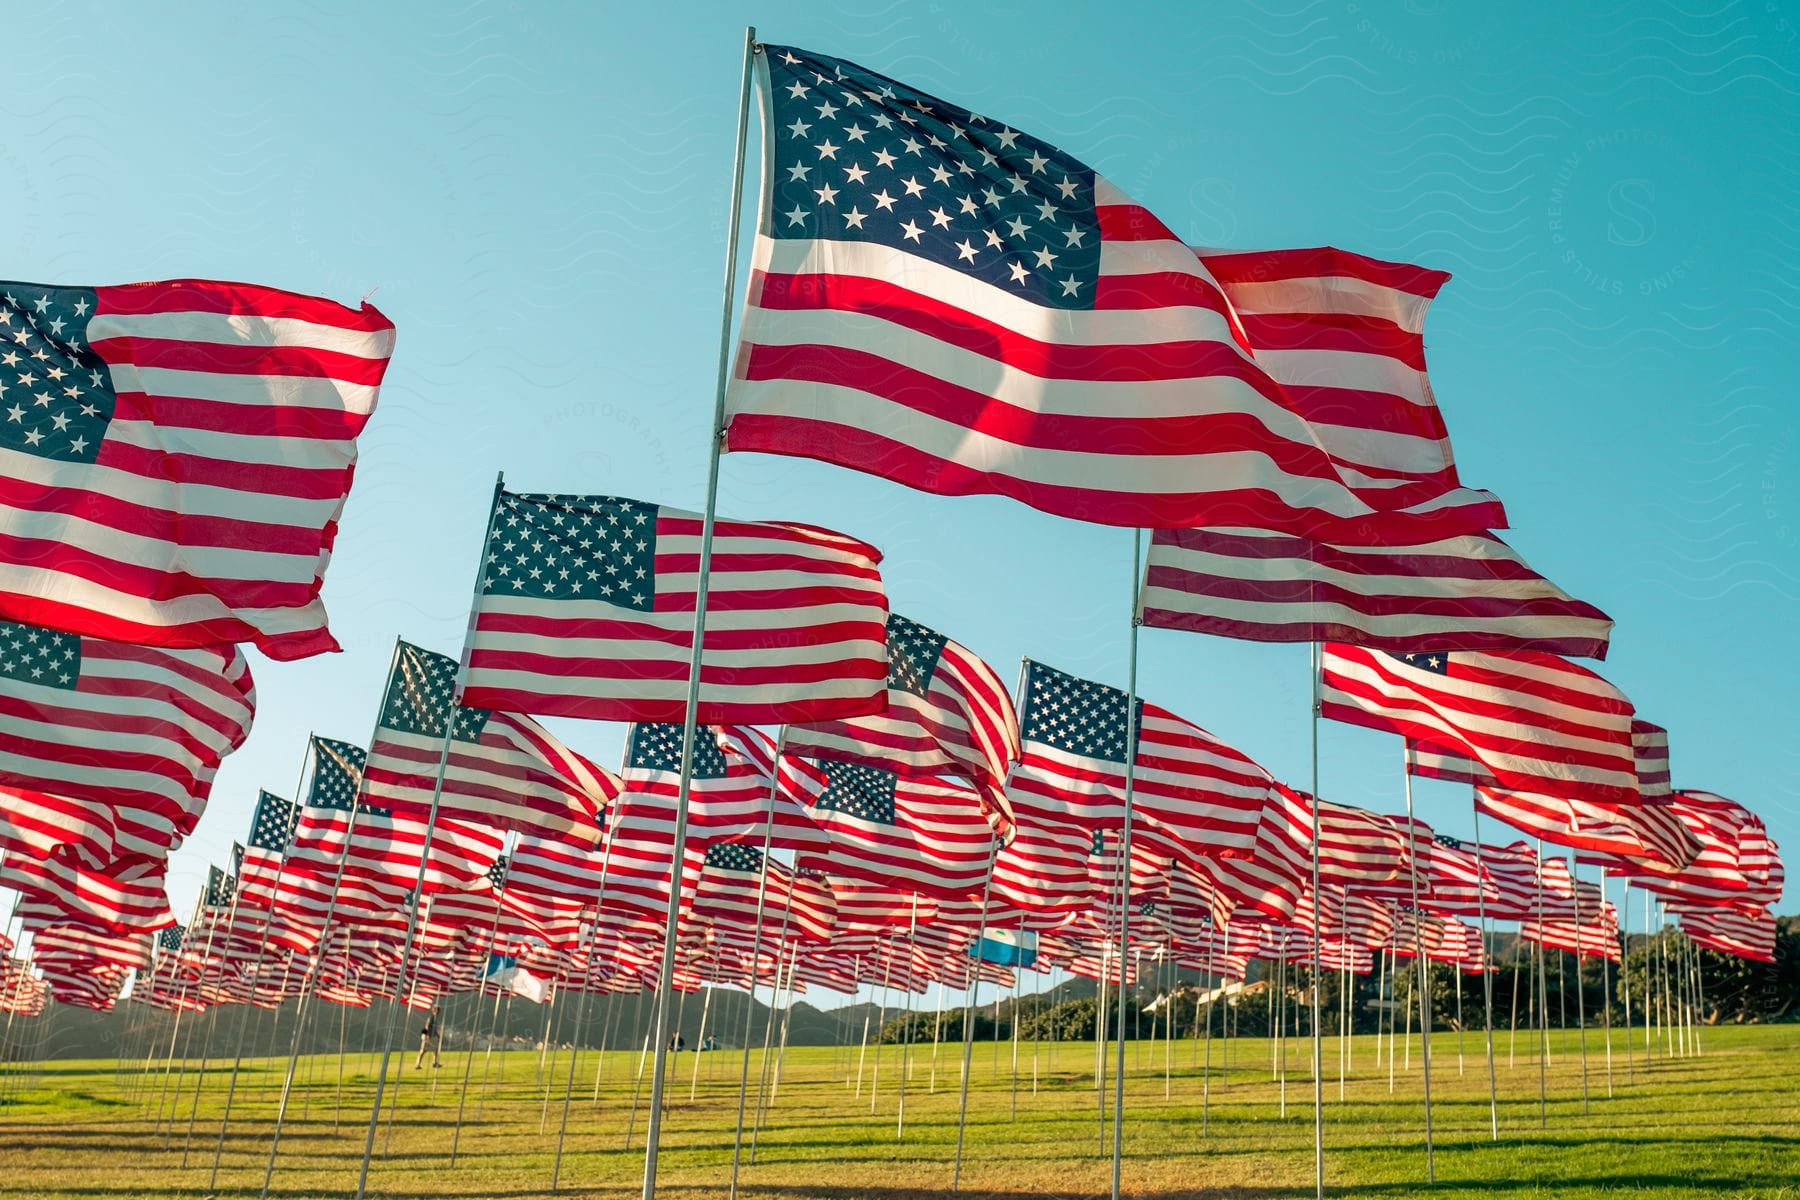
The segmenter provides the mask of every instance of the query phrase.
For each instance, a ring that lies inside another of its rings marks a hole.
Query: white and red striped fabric
[[[1554,655],[1523,651],[1507,653],[1453,651],[1398,655],[1340,643],[1326,643],[1322,659],[1321,716],[1388,732],[1477,759],[1507,788],[1616,804],[1638,802],[1636,766],[1631,735],[1632,706],[1621,692],[1594,673]]]
[[[1758,962],[1776,962],[1775,952],[1778,929],[1775,917],[1766,909],[1750,912],[1737,909],[1670,904],[1670,910],[1678,915],[1683,932],[1698,945],[1715,952]]]
[[[110,853],[159,858],[195,828],[221,761],[247,739],[255,713],[255,690],[244,653],[235,646],[189,649],[131,645],[24,625],[0,622],[0,783],[17,790],[0,793],[13,821],[52,827],[97,847],[106,821],[92,806],[112,808]]]
[[[1196,247],[1195,252],[1213,276],[1235,314],[1258,365],[1281,386],[1287,407],[1307,422],[1345,479],[1365,498],[1382,497],[1384,508],[1460,505],[1486,528],[1502,528],[1506,518],[1492,495],[1465,490],[1457,475],[1447,429],[1427,377],[1423,328],[1430,303],[1450,277],[1447,273],[1404,263],[1388,262],[1331,247],[1236,251]]]
[[[1390,818],[1350,806],[1320,800],[1318,807],[1320,883],[1369,889],[1405,881],[1409,862],[1405,834]],[[1262,816],[1257,857],[1265,863],[1278,864],[1301,891],[1310,886],[1314,797],[1276,782],[1268,791]]]
[[[180,280],[89,289],[0,282],[0,320],[9,353],[0,354],[0,387],[35,412],[0,438],[0,617],[121,641],[173,647],[215,646],[248,640],[283,661],[337,649],[319,595],[356,462],[356,440],[372,413],[394,343],[394,326],[378,311],[247,284]]]
[[[311,741],[313,780],[285,859],[287,872],[332,880],[341,872],[399,897],[417,887],[422,860],[425,890],[460,890],[480,882],[504,848],[505,835],[486,824],[442,815],[432,824],[425,813],[394,811],[361,797],[366,751],[349,743],[315,736]]]
[[[1374,475],[1345,479],[1317,433],[1258,362],[1214,273],[1156,217],[1071,155],[850,62],[773,45],[758,59],[770,162],[728,411],[726,449],[812,457],[944,495],[1000,494],[1066,518],[1137,527],[1253,526],[1325,536],[1415,502]],[[1461,532],[1504,524],[1491,498],[1452,494],[1408,519]],[[851,182],[837,187],[839,169],[855,166]]]
[[[794,779],[776,787],[776,745],[766,734],[751,726],[697,726],[689,791],[688,845],[702,847],[714,840],[742,840],[760,847],[768,834],[772,849],[822,848],[825,839],[802,799],[797,799]],[[628,731],[622,779],[628,796],[624,806],[635,813],[659,810],[672,825],[679,792],[683,730],[681,723],[638,723]],[[773,830],[768,829],[773,810]]]
[[[825,846],[800,850],[796,860],[800,868],[880,884],[940,899],[953,899],[981,891],[990,871],[999,838],[982,797],[970,785],[945,777],[905,776],[858,762],[805,760],[785,755],[783,778],[803,778],[806,791],[795,798],[809,804],[812,816],[824,834]]]
[[[1637,766],[1640,797],[1646,801],[1660,799],[1669,795],[1672,789],[1668,733],[1665,728],[1641,719],[1634,719],[1632,726],[1632,737]]]
[[[818,876],[808,872],[797,873],[762,853],[760,847],[740,842],[715,842],[707,848],[693,903],[693,915],[719,932],[727,944],[748,952],[760,942],[761,949],[802,940],[825,944],[831,940],[836,922],[836,903],[828,885]],[[758,919],[759,893],[762,907],[760,925]]]
[[[1123,691],[1027,660],[1022,708],[1022,755],[1007,784],[1017,824],[1064,825],[1089,831],[1121,827],[1124,814],[1124,767],[1129,725]],[[1250,759],[1197,726],[1156,705],[1139,701],[1133,792],[1134,836],[1162,842],[1170,851],[1190,857],[1252,857],[1272,777]]]
[[[116,811],[107,803],[0,785],[0,851],[16,852],[39,858],[54,855],[70,857],[86,865],[99,866],[117,858]]]
[[[1701,848],[1693,860],[1677,870],[1649,862],[1625,864],[1631,883],[1688,905],[1732,907],[1752,912],[1778,904],[1783,891],[1784,869],[1777,848],[1761,820],[1739,803],[1713,793],[1677,790],[1665,804],[1686,827]]]
[[[789,725],[784,732],[785,749],[794,754],[857,761],[910,775],[960,775],[975,783],[1002,816],[1006,810],[1003,785],[1011,765],[1019,756],[1019,724],[1013,701],[1001,679],[988,664],[953,640],[895,613],[887,622],[888,673],[886,713],[827,723]]]
[[[609,720],[676,722],[684,719],[694,629],[702,523],[701,516],[616,497],[497,494],[489,538],[464,655],[463,704],[486,709]],[[699,715],[703,723],[816,721],[879,713],[886,706],[886,604],[879,567],[881,552],[846,535],[808,526],[720,520],[714,526]]]
[[[1415,776],[1474,785],[1476,811],[1494,817],[1537,838],[1581,850],[1585,861],[1617,868],[1634,869],[1630,864],[1647,861],[1674,867],[1684,866],[1700,852],[1699,842],[1688,831],[1672,808],[1664,803],[1607,804],[1513,791],[1501,787],[1491,772],[1467,756],[1408,740],[1407,770]],[[1634,750],[1641,753],[1642,747],[1634,720]],[[1644,760],[1637,757],[1641,784]]]
[[[1264,642],[1341,642],[1395,652],[1437,649],[1530,650],[1604,659],[1612,621],[1598,609],[1571,597],[1529,567],[1513,549],[1488,533],[1456,535],[1428,543],[1385,546],[1328,544],[1262,530],[1198,528],[1154,532],[1139,607],[1143,624]]]
[[[440,815],[526,832],[542,831],[591,844],[599,841],[601,811],[621,791],[618,779],[575,753],[530,717],[459,706],[454,698],[457,661],[400,641],[364,772],[364,794],[369,803],[397,810],[429,812],[437,795]],[[445,757],[446,725],[455,722]]]
[[[151,860],[136,860],[114,864],[103,870],[90,869],[57,857],[41,859],[10,852],[0,859],[0,887],[11,888],[56,907],[68,921],[89,925],[122,934],[157,930],[175,924],[166,893],[164,862]]]

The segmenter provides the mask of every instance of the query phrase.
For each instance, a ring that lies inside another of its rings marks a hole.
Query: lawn
[[[1706,1030],[1702,1056],[1645,1060],[1640,1045],[1628,1075],[1622,1034],[1615,1034],[1610,1092],[1600,1033],[1590,1030],[1586,1106],[1575,1031],[1554,1035],[1541,1125],[1534,1040],[1521,1034],[1511,1063],[1507,1035],[1496,1035],[1501,1136],[1491,1138],[1481,1037],[1438,1033],[1432,1041],[1436,1190],[1427,1185],[1418,1039],[1390,1076],[1370,1037],[1356,1038],[1340,1099],[1338,1040],[1326,1039],[1326,1180],[1334,1195],[1402,1197],[1466,1189],[1492,1197],[1800,1197],[1800,1026]],[[1267,1198],[1312,1195],[1312,1110],[1305,1041],[1290,1042],[1285,1117],[1266,1039],[1213,1040],[1210,1098],[1196,1043],[1131,1043],[1123,1179],[1129,1196]],[[958,1047],[945,1046],[932,1073],[931,1048],[915,1049],[905,1095],[905,1136],[897,1138],[899,1060],[894,1046],[864,1060],[859,1095],[857,1049],[790,1049],[775,1099],[739,1188],[743,1197],[895,1200],[949,1194],[956,1137]],[[0,1197],[169,1197],[206,1195],[229,1071],[210,1064],[188,1143],[194,1077],[137,1079],[104,1061],[51,1062],[0,1082]],[[391,1138],[379,1137],[369,1192],[386,1197],[481,1197],[547,1194],[568,1059],[517,1051],[475,1057],[457,1160],[449,1163],[465,1054],[448,1053],[440,1071],[404,1071]],[[1009,1044],[975,1046],[962,1196],[1105,1196],[1109,1178],[1092,1075],[1093,1046],[1036,1047],[1021,1045],[1015,1094]],[[316,1197],[354,1194],[374,1073],[368,1055],[339,1061],[329,1054],[304,1061],[271,1195]],[[645,1107],[632,1108],[637,1055],[608,1054],[594,1101],[594,1054],[580,1058],[561,1181],[565,1196],[621,1197],[639,1192]],[[740,1057],[722,1052],[679,1057],[665,1130],[662,1195],[724,1196],[729,1176]],[[282,1064],[258,1059],[242,1072],[216,1195],[259,1195]],[[760,1064],[752,1057],[751,1108]]]

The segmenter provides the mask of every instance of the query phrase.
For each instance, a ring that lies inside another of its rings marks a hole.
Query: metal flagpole
[[[1432,1119],[1431,1092],[1429,966],[1422,935],[1417,856],[1409,851],[1409,886],[1411,891],[1415,959],[1418,967],[1422,1045],[1422,1071],[1423,1079],[1428,1183],[1435,1183],[1435,1162]],[[1416,844],[1411,764],[1412,754],[1410,743],[1403,742],[1403,773],[1410,851]]]
[[[308,1006],[308,984],[313,983],[315,994],[318,975],[324,964],[337,900],[349,855],[350,845],[361,809],[359,797],[353,797],[339,860],[321,926],[320,938],[301,977],[291,1037],[289,1060],[278,1102],[260,1200],[267,1200],[292,1091],[307,1016],[316,1005]],[[307,755],[303,760],[301,779],[304,783],[306,766],[316,758],[317,734],[309,736]],[[295,796],[296,824],[303,791],[297,783]],[[389,671],[390,682],[398,653],[398,639]]]
[[[1547,1128],[1547,1062],[1549,1042],[1547,1027],[1547,976],[1544,965],[1544,896],[1542,858],[1542,840],[1538,838],[1538,850],[1535,868],[1535,891],[1538,936],[1535,943],[1537,998],[1540,1038],[1539,1058],[1540,1094],[1540,1128]]]
[[[913,1005],[916,990],[912,987],[916,972],[916,948],[913,940],[916,935],[918,892],[911,893],[911,908],[908,933],[906,938],[907,954],[906,1007],[897,1098],[896,1141],[904,1140],[906,1089],[912,1062],[912,1047],[914,1040]]]
[[[772,1055],[776,1026],[776,1016],[783,985],[783,970],[789,924],[792,908],[791,902],[786,908],[776,947],[775,968],[768,1009],[762,1057],[759,1064],[759,1087],[757,1104],[753,1112],[750,1163],[755,1164],[761,1123],[773,1062]],[[797,942],[786,966],[790,974],[796,969],[799,949]]]
[[[401,1003],[391,1003],[382,1048],[355,1199],[363,1200],[387,1082],[387,1073],[400,1009],[404,1007],[407,975],[411,967],[410,959],[419,925],[419,914],[444,783],[468,661],[467,645],[458,666],[455,686],[445,716],[445,727],[423,839],[422,854],[408,908],[408,921],[400,952],[393,998]],[[491,544],[504,486],[504,472],[497,472],[488,522],[484,532],[472,592],[467,638],[473,634],[474,615],[485,582],[487,548]],[[391,665],[380,711],[386,711],[394,673]],[[400,642],[396,638],[395,657],[397,661]]]
[[[752,70],[757,49],[754,27],[746,27],[727,233],[725,274],[714,411],[710,437],[707,487],[696,587],[696,608],[673,839],[671,883],[657,989],[662,1000],[655,1010],[655,1048],[641,1200],[654,1200],[666,1069],[669,1010],[667,998],[672,988],[680,901],[680,874],[688,821],[710,575],[730,354]]]
[[[1484,990],[1484,1029],[1490,1093],[1490,1123],[1492,1140],[1498,1141],[1497,1084],[1494,1055],[1492,1017],[1492,974],[1489,961],[1489,924],[1485,906],[1486,873],[1482,860],[1482,847],[1478,807],[1474,807],[1475,854],[1477,873],[1478,916],[1481,934],[1482,966]]]
[[[1126,1010],[1126,958],[1129,952],[1130,905],[1133,821],[1133,798],[1139,729],[1137,690],[1138,647],[1141,622],[1139,607],[1142,547],[1141,530],[1131,529],[1132,549],[1131,593],[1124,752],[1124,808],[1120,840],[1119,929],[1119,967],[1120,979],[1117,994],[1118,1047],[1114,1086],[1111,1200],[1120,1200],[1123,1132],[1122,1121],[1127,1051],[1125,1022]]]
[[[559,1127],[550,1190],[554,1193],[558,1188],[574,1078],[579,1055],[577,1049],[588,998],[594,986],[592,957],[598,939],[610,860],[611,841],[608,837],[602,852],[600,883],[596,898],[593,921],[586,934],[583,962],[582,992],[579,1004],[569,1066],[565,1081],[565,1095],[559,1120]],[[601,1051],[603,1057],[605,1040],[603,1032]]]
[[[1628,962],[1629,946],[1627,929],[1629,910],[1629,882],[1622,889],[1620,929],[1619,935],[1620,961],[1620,988],[1624,1009],[1624,1041],[1627,1057],[1628,1084],[1635,1084],[1634,1048],[1632,1043],[1633,1023],[1631,1013],[1631,995],[1629,983]]]
[[[1610,1011],[1611,1001],[1611,971],[1610,956],[1602,953],[1600,960],[1603,988],[1603,1005],[1602,1010],[1605,1051],[1605,1065],[1608,1099],[1613,1097],[1612,1034]],[[1599,868],[1600,914],[1602,929],[1606,902],[1606,869],[1603,865]]]
[[[749,985],[746,1006],[736,1126],[734,1136],[731,1180],[728,1195],[729,1200],[736,1200],[742,1145],[742,1123],[746,1107],[750,1045],[755,995],[762,943],[776,798],[787,731],[784,726],[778,736],[765,816],[765,836],[758,885],[752,947],[749,962]],[[785,909],[791,915],[792,899],[791,892]],[[785,941],[786,921],[784,917],[783,936]],[[771,991],[771,1007],[775,999]],[[779,948],[776,957],[779,965]]]
[[[1322,955],[1320,834],[1321,826],[1319,788],[1319,727],[1321,702],[1320,644],[1315,641],[1310,644],[1310,740],[1312,811],[1309,854],[1312,897],[1312,939],[1313,961],[1311,975],[1315,1183],[1316,1200],[1324,1198],[1323,1101],[1320,962]]]
[[[988,869],[984,877],[981,908],[972,959],[968,966],[969,973],[968,996],[964,1014],[962,1067],[956,1149],[951,1192],[959,1189],[965,1135],[967,1106],[971,1069],[975,999],[980,976],[981,948],[985,933],[993,867],[999,851],[999,843],[993,845]]]
[[[1579,1040],[1581,1063],[1582,1097],[1584,1115],[1589,1112],[1589,1083],[1587,1049],[1585,1033],[1585,940],[1581,924],[1580,893],[1580,882],[1577,875],[1575,854],[1572,850],[1569,855],[1569,868],[1575,915],[1575,934],[1577,965],[1576,980]]]
[[[197,1118],[198,1103],[205,1079],[206,1058],[203,1054],[199,1076],[191,1102],[189,1126],[185,1138],[181,1166],[185,1168]],[[240,880],[233,876],[232,898],[226,919],[227,937],[233,936],[240,895]],[[209,1029],[207,1040],[207,1050],[211,1045],[212,1033],[216,1028],[216,1019]],[[232,1083],[235,1083],[236,1066],[234,1062]],[[245,1022],[240,1021],[240,1036]],[[237,1044],[241,1052],[241,1035]],[[218,1009],[222,1004],[214,1008],[215,1019]],[[223,971],[221,971],[221,986],[223,983]]]

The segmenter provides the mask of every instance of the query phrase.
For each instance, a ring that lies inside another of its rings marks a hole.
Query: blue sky
[[[1550,25],[1528,6],[1287,0],[1277,5],[883,4],[534,5],[88,6],[49,8],[0,81],[0,277],[68,285],[188,276],[250,280],[354,302],[366,293],[398,324],[398,350],[364,449],[325,594],[344,653],[293,665],[256,661],[260,708],[251,740],[225,764],[200,830],[173,858],[169,888],[183,917],[206,868],[244,835],[258,786],[290,795],[308,731],[366,742],[394,636],[457,651],[494,472],[519,489],[620,494],[696,509],[702,503],[742,30],[853,60],[1034,133],[1088,162],[1196,242],[1243,248],[1326,243],[1453,272],[1426,325],[1431,372],[1467,482],[1502,494],[1516,544],[1538,568],[1619,621],[1607,675],[1671,733],[1676,780],[1748,803],[1790,849],[1800,848],[1796,600],[1800,595],[1800,317],[1792,281],[1800,275],[1800,16],[1759,0],[1694,11],[1652,3],[1565,6]],[[938,499],[815,462],[737,455],[722,466],[722,513],[827,523],[882,546],[893,606],[965,642],[1010,677],[1021,655],[1122,684],[1131,589],[1129,533],[1060,521],[996,498]],[[1141,690],[1302,784],[1308,776],[1307,651],[1146,630]],[[1329,724],[1321,734],[1325,794],[1386,812],[1402,808],[1398,741]],[[1420,786],[1421,815],[1453,834],[1469,831],[1467,795],[1447,785]],[[564,722],[557,729],[604,765],[618,762],[619,728]]]

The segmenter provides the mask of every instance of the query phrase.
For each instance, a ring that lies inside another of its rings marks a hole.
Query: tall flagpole
[[[1323,1104],[1320,965],[1322,956],[1320,839],[1321,840],[1319,745],[1319,730],[1322,681],[1319,642],[1314,641],[1310,647],[1311,672],[1310,732],[1312,811],[1310,838],[1310,878],[1312,894],[1312,1031],[1314,1114],[1315,1188],[1316,1200],[1324,1200]]]
[[[984,938],[994,863],[1000,848],[996,840],[990,857],[989,866],[984,879],[977,937],[972,948],[973,956],[969,966],[968,1002],[963,1017],[963,1047],[957,1139],[951,1191],[956,1192],[959,1187],[963,1154],[972,1053],[975,1001],[980,975],[982,944]]]
[[[1403,742],[1403,775],[1408,824],[1409,854],[1409,878],[1414,926],[1414,949],[1419,981],[1427,1168],[1427,1183],[1435,1183],[1435,1166],[1431,1098],[1429,967],[1423,941],[1419,903],[1419,888],[1411,765],[1412,753],[1410,743]]]
[[[1482,860],[1482,847],[1478,806],[1472,805],[1474,816],[1474,826],[1476,849],[1478,916],[1481,930],[1484,992],[1484,1025],[1490,1096],[1490,1123],[1492,1140],[1498,1141],[1497,1084],[1494,1059],[1492,1017],[1492,973],[1488,962],[1489,946],[1489,925],[1485,907],[1486,872]]]
[[[267,1200],[292,1092],[307,1017],[317,1005],[307,1006],[307,989],[310,981],[316,997],[319,974],[324,966],[338,896],[349,857],[352,839],[361,810],[359,787],[357,797],[353,797],[343,843],[321,926],[320,938],[301,977],[291,1038],[289,1059],[279,1099],[260,1198]],[[316,760],[317,734],[309,736],[307,758],[303,760],[302,777],[304,782],[306,762]],[[295,799],[297,828],[302,789],[297,785]],[[389,671],[390,681],[398,654],[398,639]],[[270,912],[272,917],[276,897],[271,900]],[[288,850],[292,848],[292,834]]]
[[[655,1051],[646,1139],[642,1200],[654,1200],[666,1069],[670,993],[672,989],[680,899],[680,881],[689,811],[694,749],[703,662],[703,649],[729,368],[751,80],[757,46],[753,26],[745,30],[733,172],[728,216],[725,273],[713,420],[710,433],[708,474],[696,589],[696,607],[673,841],[671,882],[659,972],[659,1001],[654,1010]]]
[[[736,1200],[742,1152],[742,1125],[747,1103],[747,1086],[754,1004],[766,911],[766,901],[776,801],[787,729],[783,727],[778,736],[765,813],[765,837],[758,883],[753,939],[749,963],[749,984],[746,1007],[742,1061],[728,1200]],[[785,912],[790,915],[793,906],[791,890]],[[777,969],[781,958],[779,945],[776,956]],[[783,938],[785,942],[786,919],[784,915]],[[772,1007],[775,997],[772,990],[770,1001]],[[759,1103],[762,1089],[759,1081]]]
[[[408,921],[399,956],[397,977],[382,1046],[382,1051],[357,1185],[356,1200],[364,1200],[373,1147],[380,1120],[399,1011],[405,1004],[407,974],[411,966],[410,957],[418,931],[419,915],[451,747],[457,723],[457,713],[467,671],[468,655],[465,643],[450,704],[445,713],[445,726],[425,830],[421,857],[408,910]],[[472,635],[476,611],[485,581],[488,548],[491,544],[504,488],[504,472],[497,472],[488,522],[484,531],[473,587],[466,641]],[[380,711],[386,710],[394,673],[391,665]],[[397,663],[400,643],[396,638],[395,659]]]
[[[1585,1023],[1585,940],[1582,932],[1579,893],[1580,882],[1577,875],[1575,854],[1572,849],[1569,854],[1569,870],[1571,878],[1571,888],[1575,913],[1575,935],[1577,966],[1576,972],[1579,1045],[1581,1060],[1582,1102],[1584,1115],[1589,1112],[1589,1085],[1587,1047]]]
[[[1111,1170],[1111,1200],[1121,1200],[1122,1120],[1127,1053],[1126,1038],[1126,963],[1129,947],[1134,782],[1139,734],[1137,687],[1138,649],[1140,624],[1139,597],[1141,566],[1141,530],[1131,529],[1132,547],[1131,597],[1124,753],[1124,810],[1120,842],[1119,927],[1119,983],[1117,994],[1118,1049],[1114,1083],[1113,1136]]]

